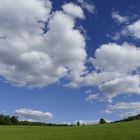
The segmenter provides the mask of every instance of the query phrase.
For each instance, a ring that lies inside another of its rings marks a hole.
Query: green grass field
[[[132,122],[127,122],[111,124],[100,125],[88,126],[81,126],[63,127],[58,127],[38,126],[0,126],[0,140],[140,140],[140,121],[130,121]]]

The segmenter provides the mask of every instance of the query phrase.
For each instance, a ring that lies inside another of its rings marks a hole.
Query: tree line
[[[67,124],[62,124],[48,123],[38,122],[22,121],[18,120],[18,116],[10,116],[1,114],[0,117],[0,125],[25,125],[40,126],[67,126],[69,125]],[[140,120],[140,114],[137,115],[128,117],[129,118],[125,118],[117,121],[112,122],[112,123],[123,122],[136,120]],[[105,124],[107,123],[105,119],[101,118],[99,121],[99,124]],[[77,123],[77,126],[81,125],[80,124],[79,120]],[[74,125],[70,125],[68,126],[73,126]]]
[[[18,116],[10,116],[1,114],[0,117],[0,125],[24,125],[39,126],[68,126],[68,124],[62,124],[48,123],[39,122],[35,122],[25,121],[27,120],[23,121],[18,120]]]
[[[117,121],[112,122],[114,123],[121,122],[124,122],[136,120],[140,120],[140,114],[136,114],[138,115],[131,116]]]
[[[68,124],[60,124],[50,123],[36,122],[24,121],[20,121],[18,120],[18,116],[14,116],[2,115],[1,113],[0,118],[0,125],[30,125],[34,126],[32,125],[37,126],[68,126]],[[99,124],[105,124],[106,122],[102,117],[99,122]],[[79,120],[77,123],[77,126],[81,125],[80,124]],[[72,124],[71,126],[73,126]]]
[[[18,122],[18,118],[19,117],[15,116],[1,115],[0,115],[0,125],[17,125],[19,121]]]

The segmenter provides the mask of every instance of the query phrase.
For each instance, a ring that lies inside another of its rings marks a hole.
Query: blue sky
[[[0,96],[0,113],[4,114],[17,115],[24,120],[54,122],[54,123],[73,122],[80,120],[85,123],[93,123],[103,117],[107,120],[116,120],[131,115],[140,113],[140,52],[139,48],[140,44],[140,12],[139,8],[140,2],[139,0],[110,0],[104,2],[100,0],[61,0],[57,1],[53,0],[29,0],[29,2],[22,0],[10,0],[2,0],[0,7]],[[7,9],[11,12],[10,17]]]

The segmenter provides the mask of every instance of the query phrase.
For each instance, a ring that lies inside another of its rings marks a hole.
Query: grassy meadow
[[[51,126],[53,127],[45,126],[0,126],[0,140],[140,140],[140,121],[129,121],[131,122],[126,122],[110,124],[99,125],[87,126],[77,126],[61,127],[57,127]]]

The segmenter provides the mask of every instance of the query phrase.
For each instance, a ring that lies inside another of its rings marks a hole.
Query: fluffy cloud
[[[124,36],[128,37],[129,36],[133,37],[133,39],[140,39],[140,20],[138,20],[128,25],[124,26],[122,30],[120,32],[116,32],[113,36],[110,37],[114,40],[118,40],[122,37]]]
[[[109,114],[114,113],[120,116],[120,117],[124,117],[131,116],[137,114],[139,114],[140,112],[140,102],[119,102],[113,105],[108,105],[105,111],[103,112]]]
[[[85,101],[92,103],[94,100],[100,100],[99,93],[97,94],[91,94],[86,97]]]
[[[78,6],[72,3],[69,3],[62,6],[62,7],[65,13],[66,12],[68,14],[69,14],[75,17],[84,18],[84,15],[83,11],[80,6]]]
[[[137,20],[137,21],[131,24],[126,26],[126,28],[121,32],[127,35],[128,34],[138,39],[140,39],[140,20]]]
[[[128,21],[128,17],[126,16],[121,16],[118,11],[113,11],[112,14],[111,14],[113,19],[119,23],[124,23]]]
[[[136,46],[126,43],[121,44],[123,45],[119,45],[115,43],[108,43],[110,44],[105,44],[101,45],[101,47],[96,50],[95,53],[94,58],[91,58],[90,60],[95,68],[95,70],[80,77],[79,76],[79,80],[75,81],[74,80],[66,86],[68,86],[76,88],[81,86],[96,86],[98,90],[98,94],[92,94],[87,97],[86,96],[86,101],[93,102],[94,100],[98,100],[102,101],[106,100],[110,102],[112,101],[112,98],[118,96],[116,95],[125,94],[140,94],[140,79],[139,75],[140,61],[140,51]]]
[[[97,86],[100,94],[93,94],[89,95],[86,99],[86,101],[92,102],[95,100],[101,100],[99,101],[107,100],[111,102],[113,97],[115,97],[120,94],[140,94],[140,79],[139,75],[140,61],[140,50],[135,46],[131,45],[127,43],[120,45],[113,43],[108,43],[110,44],[105,44],[96,50],[95,54],[95,58],[92,59],[92,62],[98,72],[95,71],[88,74],[82,79],[84,79],[82,84],[85,85],[91,85],[89,86],[95,85]]]
[[[48,20],[51,9],[52,8],[51,3],[49,0],[32,0],[28,1],[20,0],[10,0],[12,1],[6,0],[1,0],[0,7],[0,20],[1,22],[0,27],[1,33],[0,31],[0,36],[6,36],[4,37],[11,40],[8,41],[12,41],[13,38],[13,44],[14,46],[14,41],[22,41],[22,46],[26,44],[28,40],[28,35],[31,36],[31,37],[35,35],[35,34],[37,35],[42,33],[42,31],[40,28],[44,26],[44,25],[38,22],[45,22]],[[18,36],[20,36],[21,37],[21,40],[19,40]],[[26,41],[25,43],[22,39],[26,39]],[[18,43],[17,46],[19,45]],[[7,11],[8,9],[8,13]],[[28,30],[28,34],[27,33]],[[18,38],[15,38],[16,37]]]
[[[53,114],[49,112],[44,112],[36,110],[27,109],[23,108],[17,110],[16,109],[15,114],[19,116],[20,119],[30,121],[36,121],[45,122],[53,118]]]
[[[78,29],[74,29],[75,27],[76,17],[79,16],[83,17],[83,13],[82,9],[78,6],[70,4],[74,9],[72,10],[78,10],[80,12],[75,18],[69,15],[71,11],[70,10],[68,15],[68,9],[66,8],[69,4],[65,4],[64,8],[65,12],[63,11],[57,11],[50,15],[51,7],[51,2],[48,0],[32,0],[28,1],[20,0],[11,0],[10,2],[7,0],[2,0],[0,4],[0,22],[1,20],[0,29],[0,74],[3,78],[9,82],[22,86],[35,87],[42,87],[57,82],[60,78],[66,77],[70,80],[77,79],[83,72],[86,69],[84,65],[86,59],[85,42],[85,38]],[[45,26],[47,23],[47,32],[44,31]]]
[[[127,76],[128,74],[132,74],[133,72],[138,73],[140,66],[140,51],[136,46],[126,43],[120,45],[113,43],[108,43],[110,44],[105,44],[101,45],[101,47],[96,50],[95,53],[94,58],[91,59],[91,61],[96,70],[89,73],[83,78],[88,85],[97,83],[97,85],[103,83],[101,82],[109,81],[116,78],[124,76]],[[97,72],[98,71],[100,72]]]
[[[97,86],[101,84],[107,82],[105,81],[109,81],[113,80],[118,77],[123,76],[123,74],[118,72],[114,72],[104,71],[97,73],[99,72],[94,71],[88,74],[84,77],[83,78],[83,83],[81,84],[85,85],[90,86],[96,85]]]
[[[95,9],[95,6],[94,5],[89,3],[84,0],[79,0],[77,1],[81,4],[82,8],[86,10],[91,13],[94,13]]]
[[[100,48],[96,50],[95,55],[95,59],[93,61],[94,65],[98,68],[102,70],[109,71],[125,72],[131,72],[138,69],[140,66],[140,50],[135,46],[131,45],[127,43],[120,45],[113,43],[108,43],[110,44],[105,44],[100,47]]]
[[[140,94],[140,88],[139,83],[140,85],[140,80],[139,75],[134,75],[136,76],[129,76],[118,78],[114,80],[107,82],[99,86],[100,91],[104,93],[106,93],[106,95],[109,99],[118,95],[119,94],[125,93],[134,94],[134,93],[136,94]]]
[[[136,46],[126,43],[119,45],[114,43],[104,44],[99,47],[95,52],[95,54],[89,63],[96,69],[91,72],[88,72],[88,67],[85,66],[87,59],[87,55],[85,47],[86,45],[86,38],[76,26],[76,22],[77,18],[84,19],[84,13],[81,7],[72,3],[67,3],[63,5],[61,11],[52,11],[52,5],[50,0],[29,0],[31,1],[17,0],[1,0],[0,7],[0,47],[0,76],[4,78],[7,81],[20,86],[37,87],[43,87],[57,82],[63,78],[69,81],[65,86],[75,87],[86,86],[97,86],[100,94],[96,97],[91,96],[92,99],[101,99],[100,95],[104,95],[104,98],[112,98],[121,93],[131,93],[133,92],[139,94],[139,79],[140,57],[140,50]],[[133,26],[128,25],[128,30],[133,31],[133,36],[139,38],[139,21],[138,21],[131,25]],[[89,11],[93,11],[93,6],[91,9],[90,5],[86,6],[89,3],[80,0],[81,6]],[[121,84],[120,90],[118,86],[125,81],[125,85]]]
[[[97,72],[96,70],[94,71],[90,72],[92,73],[87,73],[83,76],[77,77],[77,79],[73,79],[73,81],[65,85],[66,87],[79,88],[81,86],[97,86],[101,85],[101,84],[106,82],[108,81],[115,80],[113,79],[117,78],[121,76],[123,76],[126,74],[118,72],[114,71],[116,72],[105,71]]]

